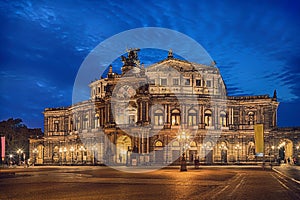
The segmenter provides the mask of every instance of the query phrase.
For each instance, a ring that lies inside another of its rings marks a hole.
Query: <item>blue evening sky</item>
[[[228,89],[228,95],[257,95],[266,94],[273,95],[273,90],[277,89],[279,103],[278,126],[300,126],[300,55],[300,1],[283,0],[223,1],[176,1],[172,0],[164,1],[108,1],[20,1],[0,1],[0,45],[0,121],[5,120],[11,117],[22,118],[29,127],[43,127],[43,110],[47,107],[69,106],[72,102],[72,88],[78,70],[82,62],[89,52],[101,42],[117,33],[138,27],[160,27],[172,29],[185,34],[200,43],[217,63]],[[153,51],[151,56],[143,55],[143,63],[157,61]]]

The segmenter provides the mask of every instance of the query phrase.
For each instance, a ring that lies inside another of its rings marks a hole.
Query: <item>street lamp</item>
[[[235,150],[237,150],[237,160],[238,164],[240,162],[239,153],[240,149],[241,151],[241,147],[238,143],[235,147]]]
[[[67,162],[66,157],[67,148],[65,146],[63,150],[64,152],[64,162],[66,163]]]
[[[271,158],[273,155],[274,161],[275,159],[275,153],[274,152],[275,146],[273,146],[275,145],[271,146],[270,161],[271,164],[272,162]]]
[[[34,157],[33,164],[34,166],[36,162],[36,156],[38,152],[37,148],[34,148],[33,153]]]
[[[73,164],[73,158],[74,148],[73,145],[70,149],[71,153],[71,164]]]
[[[181,164],[180,171],[187,171],[186,161],[185,156],[185,150],[190,147],[188,146],[187,142],[189,139],[189,135],[185,135],[187,134],[183,131],[182,133],[181,131],[181,134],[177,136],[177,138],[179,141],[181,145],[182,149],[182,155]]]
[[[79,149],[81,152],[81,159],[83,165],[83,151],[85,151],[85,149],[82,145]]]
[[[12,160],[13,156],[11,153],[9,156],[9,166],[13,165],[12,164]]]
[[[59,160],[60,166],[62,163],[62,152],[63,152],[62,148],[59,148]]]
[[[273,156],[273,160],[275,160],[275,151],[274,153],[275,146],[273,146],[275,145],[271,146],[272,151],[271,152],[271,157]],[[271,161],[270,160],[270,162],[271,162]],[[270,159],[271,159],[271,158],[270,158]]]
[[[18,149],[17,151],[18,157],[18,165],[20,165],[21,161],[21,155],[23,154],[23,150],[22,149]]]

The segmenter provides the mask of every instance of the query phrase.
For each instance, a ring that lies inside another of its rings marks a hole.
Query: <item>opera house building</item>
[[[139,166],[148,165],[177,164],[183,155],[187,162],[191,164],[196,160],[203,164],[229,164],[262,162],[262,157],[258,156],[255,148],[254,129],[255,124],[263,124],[264,142],[264,160],[272,162],[284,161],[289,158],[300,160],[299,144],[300,128],[277,128],[277,111],[279,104],[276,91],[271,95],[239,96],[228,96],[225,84],[219,70],[213,61],[211,65],[195,63],[175,58],[171,49],[165,59],[146,67],[140,64],[138,56],[138,49],[130,49],[127,56],[122,56],[123,65],[120,74],[114,72],[111,65],[106,75],[94,81],[89,84],[91,98],[68,107],[48,108],[44,109],[44,137],[30,139],[30,158],[35,164],[52,165],[134,165]]]

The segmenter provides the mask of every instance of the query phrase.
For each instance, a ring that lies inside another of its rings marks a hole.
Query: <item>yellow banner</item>
[[[255,125],[254,126],[254,131],[255,147],[256,155],[261,156],[264,154],[264,131],[263,124],[257,124]]]

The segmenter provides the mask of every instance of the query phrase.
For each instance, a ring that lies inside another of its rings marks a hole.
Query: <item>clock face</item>
[[[131,99],[134,95],[135,97],[136,91],[133,87],[128,85],[123,85],[125,86],[120,87],[118,91],[117,92],[117,97],[120,98],[130,99],[130,97]]]

